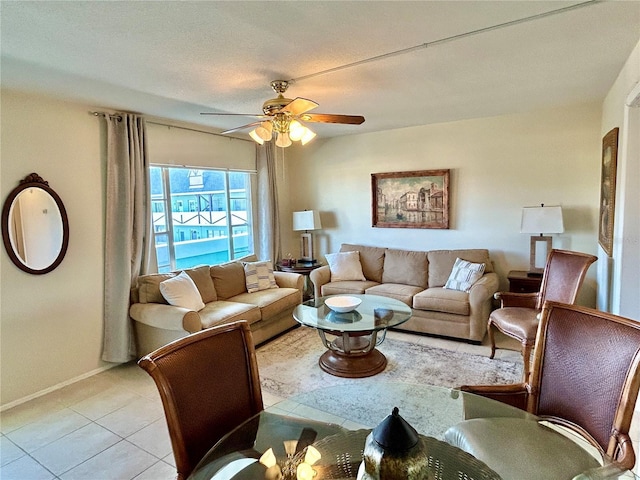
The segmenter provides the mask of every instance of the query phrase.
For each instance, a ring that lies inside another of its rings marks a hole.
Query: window
[[[208,169],[195,169],[154,165],[150,169],[152,212],[159,272],[166,272],[204,264],[214,265],[253,253],[253,227],[251,205],[251,179],[249,173]]]

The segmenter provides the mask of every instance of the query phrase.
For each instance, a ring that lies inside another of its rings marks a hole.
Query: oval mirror
[[[20,183],[9,195],[5,201],[2,213],[2,234],[5,247],[10,258],[17,267],[26,272],[33,274],[42,274],[50,272],[60,264],[66,254],[69,238],[69,228],[67,215],[62,201],[55,191],[49,187],[48,183],[34,172],[23,179]]]

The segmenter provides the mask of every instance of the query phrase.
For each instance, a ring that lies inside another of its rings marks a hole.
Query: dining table
[[[271,405],[230,432],[213,446],[190,475],[189,480],[306,480],[374,478],[363,474],[363,457],[367,440],[372,430],[390,415],[395,407],[400,415],[418,434],[428,456],[428,472],[417,478],[434,479],[502,479],[499,475],[483,462],[444,440],[444,434],[450,427],[467,418],[490,417],[516,417],[526,421],[539,422],[543,420],[522,410],[488,398],[446,387],[411,383],[375,381],[368,378],[300,393]],[[603,459],[604,468],[595,472],[586,472],[573,480],[604,479],[630,479],[637,478],[630,472],[607,467],[607,460]],[[538,465],[539,478],[544,480],[544,465]]]

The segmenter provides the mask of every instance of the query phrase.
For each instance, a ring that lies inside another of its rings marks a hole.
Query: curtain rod
[[[122,115],[118,114],[111,114],[106,112],[96,111],[90,111],[89,113],[93,115],[93,116],[107,118],[115,118],[119,121],[122,121]]]
[[[249,140],[243,139],[235,137],[231,137],[229,136],[207,131],[201,130],[194,128],[180,126],[163,123],[158,122],[149,120],[147,123],[159,126],[162,126],[170,128],[174,128],[206,134],[212,135],[224,138],[230,140],[235,140],[247,142],[252,142]]]
[[[252,142],[249,140],[243,139],[235,137],[231,137],[226,135],[222,135],[218,133],[211,132],[188,127],[174,125],[150,120],[146,120],[146,123],[154,125],[161,126],[169,128],[174,128],[206,134],[212,135],[224,138],[230,140],[234,140],[246,142]],[[104,117],[115,118],[119,120],[117,121],[122,121],[122,114],[113,114],[105,112],[97,111],[90,111],[89,113],[95,116],[100,117]]]

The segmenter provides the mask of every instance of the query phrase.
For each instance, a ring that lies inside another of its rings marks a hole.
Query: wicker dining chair
[[[138,363],[153,378],[159,391],[169,431],[179,479],[186,479],[201,459],[218,440],[243,422],[263,410],[263,402],[254,345],[247,321],[238,321],[198,332],[168,344],[141,358]]]
[[[535,348],[530,382],[508,385],[462,386],[461,390],[495,399],[521,408],[581,439],[595,451],[615,461],[602,468],[584,448],[578,447],[570,437],[538,422],[519,418],[481,418],[465,407],[466,420],[448,430],[445,436],[449,442],[479,458],[504,478],[540,478],[534,466],[543,464],[555,473],[544,478],[570,479],[588,469],[602,472],[632,469],[635,463],[635,455],[629,435],[629,431],[640,385],[640,322],[584,307],[547,301],[543,308]],[[605,475],[595,474],[591,478],[610,478]]]
[[[574,303],[585,276],[590,265],[597,260],[595,256],[578,252],[554,249],[549,253],[543,274],[540,291],[532,293],[497,292],[495,298],[501,300],[501,308],[494,310],[490,315],[487,327],[491,348],[490,358],[494,358],[496,348],[493,327],[510,337],[517,339],[521,343],[524,366],[523,373],[525,380],[530,371],[530,358],[538,327],[540,310],[546,300],[570,304]]]

